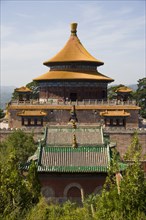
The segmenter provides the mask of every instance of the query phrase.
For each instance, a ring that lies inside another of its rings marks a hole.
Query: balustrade
[[[103,100],[87,99],[85,99],[81,101],[75,100],[77,101],[70,101],[72,100],[65,101],[62,99],[55,99],[45,100],[45,99],[40,101],[38,100],[22,101],[15,100],[10,102],[11,105],[74,105],[78,106],[83,105],[111,105],[109,106],[116,105],[136,105],[136,101],[134,100],[127,101],[111,100],[106,100],[108,101]]]

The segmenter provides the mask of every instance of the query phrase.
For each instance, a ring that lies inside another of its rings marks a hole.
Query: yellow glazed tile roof
[[[45,62],[44,61],[44,65],[49,66],[57,65],[65,62],[73,62],[75,63],[80,62],[96,64],[93,66],[99,66],[104,64],[102,61],[98,60],[91,55],[84,47],[81,43],[76,34],[77,23],[72,23],[71,26],[71,35],[69,39],[63,49],[55,56],[51,59]],[[114,80],[100,73],[95,71],[95,72],[83,70],[84,71],[76,70],[78,71],[70,70],[65,71],[67,70],[59,69],[61,70],[51,70],[48,72],[34,79],[35,80],[37,81],[42,80],[70,80],[75,79],[80,80],[98,80],[111,82],[114,81]]]
[[[23,87],[25,86],[18,88],[15,89],[16,92],[32,92],[32,90],[27,87]]]
[[[71,71],[73,72],[67,71],[50,71],[34,79],[35,80],[54,80],[52,79],[61,80],[68,79],[70,80],[75,79],[80,80],[78,79],[91,80],[97,80],[108,81],[110,82],[115,81],[113,79],[106,76],[98,72],[96,73],[89,73],[75,72]]]
[[[132,92],[132,89],[125,86],[123,87],[119,87],[116,91],[116,92],[127,93]]]
[[[29,105],[25,104],[21,105],[16,104],[15,106],[14,104],[9,106],[9,110],[19,109],[20,110],[38,110],[50,110],[48,109],[55,110],[71,110],[72,106],[73,105],[50,105],[46,104],[40,105]],[[102,111],[109,110],[127,110],[139,110],[140,108],[139,106],[131,105],[100,105],[77,105],[76,108],[76,110],[104,110]]]
[[[21,116],[46,116],[47,114],[47,113],[40,110],[36,110],[32,111],[27,110],[27,111],[24,110],[20,112],[16,115]]]
[[[57,63],[60,62],[92,62],[97,64],[97,66],[103,65],[104,64],[102,61],[98,60],[91,55],[84,47],[80,41],[76,34],[76,30],[77,25],[78,24],[74,23],[72,24],[71,25],[71,35],[69,39],[66,44],[60,52],[51,59],[47,61],[46,61],[42,64],[49,66],[49,64],[57,62]],[[76,25],[76,28],[72,27],[73,24]]]
[[[103,116],[109,116],[111,117],[114,116],[112,117],[117,116],[122,116],[123,117],[130,116],[130,113],[123,111],[125,110],[119,111],[107,111],[107,110],[103,112],[100,112],[100,115]]]

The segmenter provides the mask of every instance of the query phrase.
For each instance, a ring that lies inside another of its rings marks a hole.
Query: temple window
[[[111,126],[116,127],[116,126],[125,127],[126,125],[126,118],[122,118],[121,116],[121,118],[119,117],[115,118],[117,117],[105,117],[104,120],[105,126],[109,126],[113,127]]]
[[[21,122],[23,127],[24,126],[43,126],[43,118],[41,117],[30,117],[32,118],[28,117],[30,118],[26,117],[22,117]]]
[[[119,119],[117,117],[116,121],[116,125],[119,126]]]

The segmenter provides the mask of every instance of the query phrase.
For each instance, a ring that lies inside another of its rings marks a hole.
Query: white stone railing
[[[13,105],[136,105],[136,101],[134,100],[123,101],[117,100],[106,100],[108,101],[101,100],[89,99],[85,99],[82,101],[77,101],[79,100],[73,101],[66,101],[59,99],[51,99],[49,100],[38,100],[22,101],[14,100],[10,102],[12,106]]]

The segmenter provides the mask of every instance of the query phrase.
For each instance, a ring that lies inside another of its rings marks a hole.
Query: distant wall
[[[137,131],[140,143],[142,147],[142,154],[145,155],[146,155],[146,129],[140,129],[142,130],[138,129],[137,130],[135,129],[122,130],[116,129],[112,129],[114,130],[105,130],[104,133],[109,135],[110,137],[110,141],[112,142],[116,142],[118,151],[119,151],[122,158],[125,153],[128,147],[131,143],[133,137],[134,131]]]
[[[33,129],[35,128],[25,128],[23,129],[22,127],[21,131],[22,129],[25,133],[29,134],[33,134],[34,136],[34,140],[37,141],[42,138],[43,138],[44,132],[44,128],[39,129],[37,128]],[[4,141],[7,137],[15,131],[18,129],[0,129],[0,141]]]

